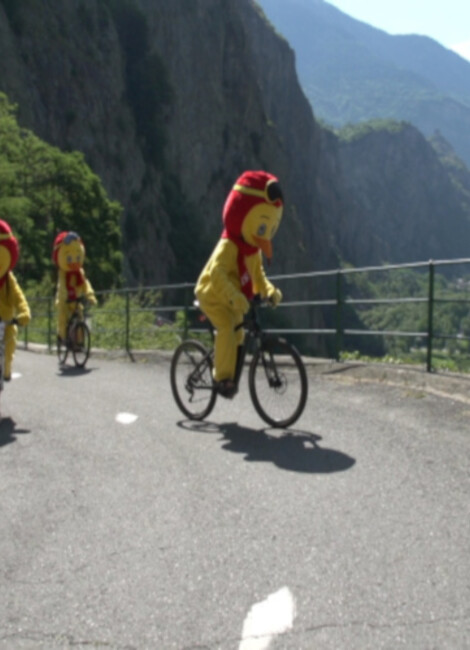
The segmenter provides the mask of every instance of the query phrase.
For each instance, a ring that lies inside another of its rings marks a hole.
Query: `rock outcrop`
[[[123,227],[126,283],[147,285],[176,280],[193,281],[221,231],[221,212],[225,196],[239,173],[248,168],[264,168],[280,176],[287,201],[283,224],[275,242],[275,258],[270,273],[335,268],[341,260],[358,264],[460,255],[463,246],[451,243],[468,241],[468,225],[458,208],[459,196],[438,159],[415,130],[406,127],[397,133],[376,133],[345,145],[318,124],[296,78],[294,54],[286,41],[276,34],[254,0],[73,0],[18,3],[0,0],[0,89],[19,105],[19,121],[47,141],[65,150],[79,149],[102,179],[110,196],[124,204]]]

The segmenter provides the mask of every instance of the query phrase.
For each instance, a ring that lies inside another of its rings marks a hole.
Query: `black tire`
[[[66,342],[64,341],[58,336],[57,339],[57,352],[59,363],[60,365],[64,365],[66,362],[68,354],[68,346]],[[68,331],[67,333],[67,338],[68,336]]]
[[[177,347],[172,358],[171,369],[171,387],[174,398],[180,410],[191,420],[202,420],[211,412],[215,404],[217,395],[214,385],[212,370],[213,366],[212,358],[203,344],[194,340],[186,340]]]
[[[298,420],[305,407],[308,391],[308,382],[305,367],[297,350],[283,338],[266,338],[252,358],[249,371],[249,389],[253,404],[258,414],[265,422],[273,427],[279,428],[288,427]]]
[[[71,331],[71,342],[73,358],[77,367],[82,368],[84,367],[89,357],[91,342],[91,338],[89,329],[85,322],[80,321],[74,325]]]

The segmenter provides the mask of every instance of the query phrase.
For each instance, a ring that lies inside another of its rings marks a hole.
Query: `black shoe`
[[[231,399],[235,396],[238,391],[237,387],[232,379],[226,379],[216,383],[217,391],[223,398]]]

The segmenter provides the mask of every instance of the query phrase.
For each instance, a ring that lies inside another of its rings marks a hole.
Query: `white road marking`
[[[117,423],[126,424],[131,424],[135,422],[138,418],[138,416],[137,415],[130,413],[122,412],[117,414],[115,419]]]
[[[284,633],[292,628],[296,612],[294,597],[288,587],[284,587],[272,594],[262,601],[253,605],[244,622],[242,633],[242,639],[238,650],[266,650],[269,646],[274,637]]]
[[[12,372],[11,378],[13,379],[17,379],[21,377],[22,375],[21,373],[17,372]]]

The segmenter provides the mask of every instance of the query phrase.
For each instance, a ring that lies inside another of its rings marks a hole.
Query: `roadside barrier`
[[[302,352],[312,355],[329,356],[339,361],[360,342],[367,348],[367,338],[384,341],[413,339],[416,360],[421,360],[428,372],[435,370],[437,357],[445,357],[460,369],[470,371],[470,258],[363,267],[356,267],[271,276],[271,280],[283,290],[284,299],[269,324],[268,331],[294,338]],[[150,349],[174,349],[180,340],[189,336],[207,337],[207,329],[193,304],[194,282],[96,292],[100,304],[91,311],[90,325],[93,346],[124,351],[132,357],[132,351]],[[32,341],[46,344],[51,352],[55,346],[55,313],[53,297],[28,296],[33,318],[23,335],[25,347]],[[397,327],[371,327],[369,322],[390,324],[394,322],[394,317],[398,318]],[[406,326],[410,323],[418,324],[413,330]],[[408,295],[400,295],[403,290],[409,290]]]

